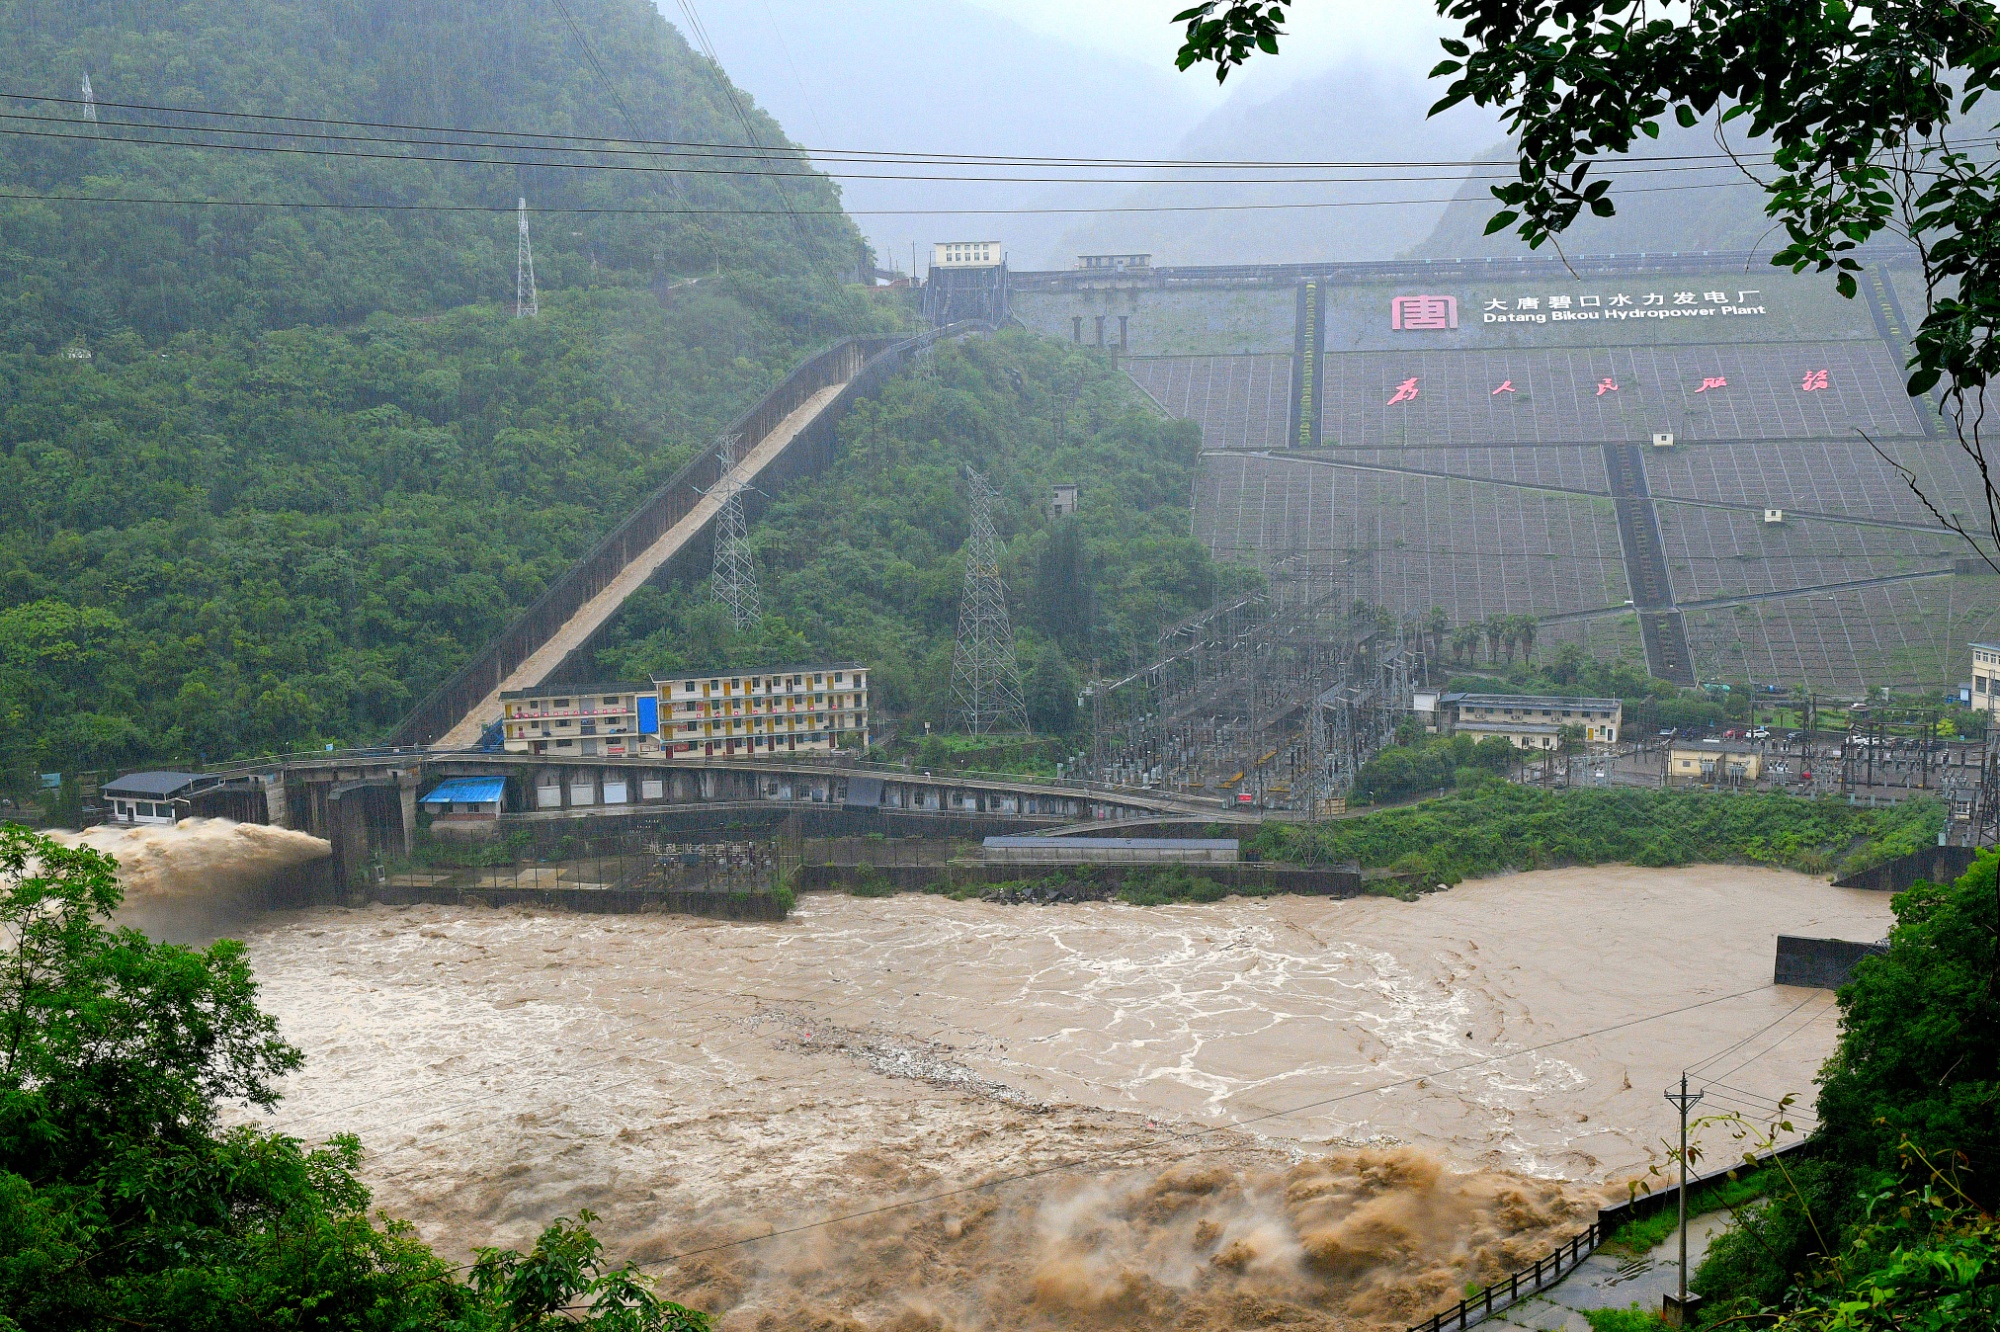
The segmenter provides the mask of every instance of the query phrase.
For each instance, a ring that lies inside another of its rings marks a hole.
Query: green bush
[[[1390,746],[1364,765],[1357,775],[1353,796],[1358,800],[1372,802],[1425,791],[1434,791],[1458,785],[1478,785],[1509,768],[1517,755],[1512,745],[1503,738],[1491,737],[1476,741],[1465,735],[1431,737],[1416,744]],[[1470,782],[1461,782],[1461,774],[1471,774]]]
[[[1657,1313],[1633,1305],[1623,1309],[1597,1309],[1586,1311],[1584,1316],[1593,1332],[1656,1332],[1665,1326]]]
[[[1887,848],[1916,848],[1933,843],[1943,820],[1943,805],[1926,797],[1876,809],[1856,808],[1832,798],[1811,799],[1780,793],[1735,794],[1697,790],[1580,789],[1560,793],[1496,782],[1415,806],[1311,825],[1266,824],[1247,845],[1266,859],[1313,864],[1357,863],[1366,868],[1399,867],[1432,883],[1451,883],[1504,870],[1612,863],[1660,866],[1742,861],[1803,870],[1871,863]]]
[[[1813,1156],[1788,1163],[1767,1204],[1715,1240],[1692,1282],[1719,1318],[1745,1318],[1782,1310],[1777,1326],[1824,1331],[1898,1328],[1924,1331],[1995,1326],[2000,1317],[2000,1248],[1993,1215],[2000,1203],[2000,948],[1997,858],[1988,852],[1952,886],[1918,885],[1893,899],[1897,919],[1886,954],[1863,959],[1838,994],[1842,1029],[1836,1051],[1821,1069]]]
[[[865,864],[857,867],[844,888],[847,895],[865,898],[882,898],[894,896],[899,892],[888,876],[873,864]]]

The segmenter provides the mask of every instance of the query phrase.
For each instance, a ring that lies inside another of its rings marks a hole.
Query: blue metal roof
[[[452,778],[441,783],[420,801],[423,805],[438,804],[496,802],[503,799],[506,781],[505,777]]]

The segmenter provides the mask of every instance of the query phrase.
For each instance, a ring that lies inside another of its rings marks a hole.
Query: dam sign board
[[[1733,291],[1712,288],[1698,292],[1694,290],[1573,294],[1562,293],[1511,297],[1490,296],[1479,299],[1481,324],[1554,324],[1596,321],[1632,321],[1723,318],[1767,315],[1760,289],[1741,288]],[[1390,301],[1390,325],[1393,330],[1411,332],[1456,330],[1459,326],[1457,297],[1448,295],[1398,295]]]
[[[1830,283],[1781,273],[1725,272],[1620,275],[1569,280],[1551,276],[1458,283],[1453,281],[1325,283],[1323,352],[1333,357],[1348,352],[1445,349],[1591,347],[1848,341],[1881,342],[1867,302],[1842,300]]]

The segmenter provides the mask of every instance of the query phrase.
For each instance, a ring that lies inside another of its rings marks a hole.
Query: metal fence
[[[1456,1306],[1411,1327],[1408,1332],[1443,1332],[1447,1329],[1463,1329],[1540,1292],[1572,1271],[1595,1251],[1609,1234],[1600,1219],[1531,1266],[1493,1283],[1459,1301]]]

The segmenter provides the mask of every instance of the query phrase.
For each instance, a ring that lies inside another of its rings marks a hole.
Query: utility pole
[[[528,213],[524,196],[517,201],[518,240],[517,245],[517,295],[516,318],[538,316],[538,299],[533,266]]]
[[[1687,1249],[1687,1194],[1689,1171],[1688,1148],[1688,1115],[1691,1108],[1703,1099],[1704,1093],[1688,1091],[1688,1079],[1684,1071],[1680,1078],[1679,1091],[1668,1090],[1663,1094],[1666,1099],[1677,1106],[1680,1118],[1680,1177],[1678,1197],[1679,1259],[1677,1299],[1663,1299],[1662,1320],[1673,1326],[1687,1326],[1690,1312],[1687,1285],[1688,1258]]]

